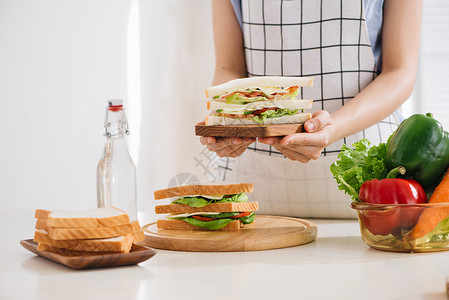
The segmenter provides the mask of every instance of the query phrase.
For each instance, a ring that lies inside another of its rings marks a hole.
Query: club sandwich
[[[237,79],[215,86],[205,89],[206,96],[211,99],[207,104],[207,109],[211,110],[211,114],[205,118],[205,125],[245,125],[268,124],[282,124],[303,123],[311,118],[311,114],[304,111],[312,107],[312,100],[295,99],[299,93],[299,87],[309,87],[313,86],[313,78],[309,77],[283,77],[265,76],[263,77],[254,77]]]
[[[164,219],[157,220],[157,227],[161,229],[178,230],[210,230],[233,231],[240,230],[244,225],[253,223],[255,219],[254,211],[258,211],[258,202],[247,202],[248,198],[246,194],[253,192],[253,184],[248,183],[219,185],[187,185],[155,191],[154,196],[155,200],[171,198],[171,203],[164,205],[156,205],[155,210],[156,214],[170,214]]]

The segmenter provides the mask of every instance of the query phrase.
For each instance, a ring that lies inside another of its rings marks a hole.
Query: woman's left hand
[[[332,119],[327,111],[322,110],[314,113],[311,119],[304,123],[304,128],[306,132],[293,134],[288,135],[282,138],[280,137],[271,137],[259,138],[258,141],[262,143],[274,146],[278,151],[282,152],[285,156],[291,160],[306,163],[312,159],[315,160],[319,158],[324,148],[329,145],[331,138],[331,133],[333,128]]]

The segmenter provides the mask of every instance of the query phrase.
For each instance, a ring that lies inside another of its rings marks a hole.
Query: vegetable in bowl
[[[416,114],[403,121],[389,139],[387,147],[386,163],[388,170],[402,165],[406,168],[408,175],[418,181],[425,188],[431,186],[440,181],[449,165],[449,137],[447,132],[443,130],[442,126],[438,121],[434,119],[432,114],[429,113],[425,115]]]
[[[418,204],[427,202],[427,197],[424,189],[418,182],[412,179],[392,178],[387,178],[380,180],[374,179],[363,183],[360,189],[359,196],[360,200],[364,202],[376,204]],[[362,217],[368,230],[373,234],[378,235],[383,235],[394,234],[401,230],[413,228],[417,222],[422,210],[420,207],[396,207],[387,212],[367,211]]]
[[[337,182],[339,189],[342,190],[350,196],[354,201],[359,201],[359,190],[364,182],[374,179],[384,179],[389,173],[387,169],[385,160],[387,148],[385,142],[373,147],[368,139],[361,139],[361,140],[353,144],[353,149],[345,145],[342,146],[341,151],[337,157],[337,161],[330,166],[330,170]]]
[[[372,247],[386,250],[393,249],[397,251],[419,249],[426,251],[435,251],[430,249],[436,248],[449,251],[449,136],[438,121],[430,114],[423,115],[417,114],[403,121],[396,130],[389,138],[387,142],[372,146],[368,139],[361,139],[350,147],[343,145],[337,159],[330,168],[339,188],[350,196],[353,201],[352,207],[357,210],[361,227],[363,239]],[[427,244],[431,241],[437,241],[436,246]],[[382,247],[376,247],[380,242],[384,243]]]

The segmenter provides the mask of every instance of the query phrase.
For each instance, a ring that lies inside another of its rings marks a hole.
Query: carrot
[[[430,232],[437,226],[439,222],[449,217],[449,168],[442,180],[436,188],[433,193],[429,200],[429,203],[448,203],[448,207],[432,207],[424,209],[417,222],[413,229],[404,237],[404,240],[408,242],[420,238],[424,236]]]

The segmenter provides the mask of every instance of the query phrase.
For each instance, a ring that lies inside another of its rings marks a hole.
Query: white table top
[[[74,270],[37,256],[26,250],[19,244],[20,240],[32,238],[35,223],[33,210],[0,210],[0,225],[3,230],[2,237],[0,276],[0,299],[109,299],[273,299],[446,299],[446,278],[449,274],[449,252],[426,253],[416,254],[383,252],[369,248],[361,239],[357,220],[311,220],[318,225],[318,239],[314,242],[303,246],[267,251],[223,253],[201,253],[158,250],[154,257],[136,266],[88,270]],[[139,219],[143,225],[149,222],[142,214]]]

